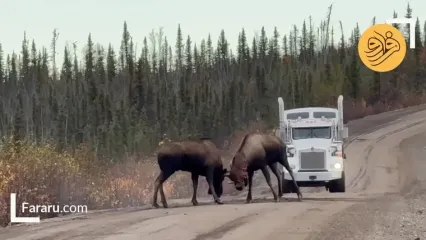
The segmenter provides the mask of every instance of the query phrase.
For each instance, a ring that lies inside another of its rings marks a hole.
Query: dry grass
[[[366,102],[362,99],[358,101],[344,101],[344,115],[345,121],[351,121],[357,119],[362,118],[369,115],[377,114],[398,109],[419,105],[426,102],[425,97],[406,94],[401,94],[400,99],[397,101],[379,102],[373,105],[367,106]]]
[[[149,157],[142,160],[132,157],[124,162],[106,166],[97,159],[94,154],[84,147],[76,150],[74,154],[62,153],[57,153],[52,145],[47,144],[40,146],[22,143],[18,150],[14,144],[6,143],[0,151],[0,226],[9,224],[9,209],[10,193],[17,193],[18,206],[24,201],[34,204],[82,204],[87,205],[89,210],[143,205],[150,201],[153,181],[159,171],[154,157]],[[367,107],[364,101],[345,103],[345,118],[351,120],[369,115],[391,110],[402,107],[416,105],[424,102],[424,98],[404,96],[403,104],[388,106],[382,103]],[[220,145],[225,162],[225,167],[229,166],[230,160],[245,133],[250,132],[267,132],[266,126],[261,123],[251,123],[246,131],[236,131]],[[165,184],[165,191],[168,198],[189,197],[192,193],[192,186],[189,174],[181,172],[171,177]],[[198,196],[207,196],[207,187],[205,180],[201,177],[199,187]],[[233,186],[224,183],[224,194],[234,192]],[[40,218],[55,217],[54,213],[50,215],[44,214]],[[31,216],[22,214],[18,207],[18,216]]]
[[[9,223],[9,211],[10,193],[17,193],[18,207],[23,201],[33,204],[82,204],[87,205],[89,210],[141,205],[147,203],[150,199],[151,185],[158,171],[153,159],[146,159],[142,161],[131,159],[125,162],[103,167],[91,152],[83,148],[79,149],[72,155],[65,153],[57,153],[52,145],[47,144],[42,146],[21,143],[19,151],[11,144],[6,144],[0,152],[0,225],[5,225]],[[165,185],[165,192],[168,197],[181,197],[186,195],[181,186],[186,186],[178,183],[185,180],[185,174],[175,174]],[[31,216],[31,214],[22,214],[19,207],[17,216]],[[41,214],[41,218],[55,217],[55,215]]]

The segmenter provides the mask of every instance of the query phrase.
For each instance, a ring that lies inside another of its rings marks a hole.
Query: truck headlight
[[[339,163],[335,163],[333,167],[336,169],[341,169],[342,167],[343,166]]]

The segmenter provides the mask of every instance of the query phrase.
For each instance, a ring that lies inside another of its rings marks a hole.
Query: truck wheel
[[[345,172],[342,172],[342,177],[340,179],[332,180],[329,185],[329,191],[330,193],[341,192],[345,192]]]
[[[291,193],[293,188],[292,189],[293,184],[292,182],[285,179],[284,177],[284,173],[282,173],[281,176],[282,188],[282,192],[285,193]]]

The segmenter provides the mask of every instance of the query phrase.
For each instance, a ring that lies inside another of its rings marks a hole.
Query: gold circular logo
[[[399,66],[403,60],[406,54],[406,43],[403,34],[397,29],[391,25],[387,24],[376,24],[365,31],[360,38],[358,45],[358,53],[363,63],[372,70],[378,72],[387,72],[392,70]]]

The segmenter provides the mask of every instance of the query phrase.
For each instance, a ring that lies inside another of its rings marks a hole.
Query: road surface
[[[347,193],[327,193],[324,188],[303,188],[303,202],[296,202],[296,194],[285,194],[279,203],[272,202],[272,195],[261,174],[257,173],[257,185],[253,192],[253,203],[243,204],[247,190],[233,196],[223,196],[224,205],[214,205],[210,198],[199,198],[200,206],[192,207],[189,199],[169,200],[170,209],[157,209],[135,208],[95,212],[84,215],[50,219],[38,224],[16,226],[0,229],[0,239],[9,240],[63,240],[67,239],[144,240],[180,239],[187,240],[219,239],[228,240],[240,239],[249,240],[269,239],[314,240],[373,239],[426,239],[426,211],[422,212],[426,206],[426,161],[424,157],[426,153],[426,107],[383,114],[349,123],[352,141],[347,147]]]

